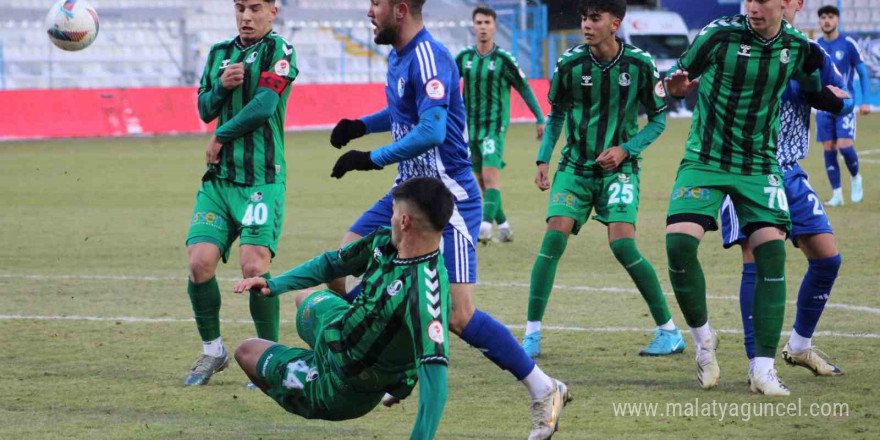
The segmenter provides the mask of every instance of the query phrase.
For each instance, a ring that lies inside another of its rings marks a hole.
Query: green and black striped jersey
[[[604,63],[597,60],[587,45],[583,44],[569,49],[559,59],[550,87],[549,100],[553,108],[552,112],[562,111],[566,113],[567,140],[557,169],[571,171],[578,175],[596,177],[618,172],[637,173],[640,155],[630,156],[615,170],[605,170],[594,161],[607,148],[622,145],[639,132],[638,115],[640,102],[651,116],[666,111],[665,93],[655,64],[650,54],[638,48],[618,40],[620,47],[618,54],[611,62]]]
[[[274,114],[261,127],[224,145],[220,153],[220,165],[211,165],[212,172],[216,177],[247,186],[285,182],[286,164],[284,154],[284,124],[286,112],[286,103],[290,93],[289,85],[298,74],[294,49],[284,38],[272,31],[254,44],[244,47],[239,37],[216,44],[211,48],[200,84],[199,95],[209,91],[219,92],[226,98],[217,121],[217,127],[221,127],[241,111],[255,95],[259,87],[268,87],[281,95],[281,99]],[[245,74],[243,84],[232,91],[226,91],[221,84],[221,76],[228,66],[237,63],[243,63]]]
[[[670,72],[678,70],[687,71],[691,79],[699,77],[698,98],[684,156],[685,160],[698,161],[733,173],[745,175],[764,175],[779,171],[776,155],[781,97],[791,79],[797,80],[807,92],[821,90],[820,72],[806,73],[810,48],[808,38],[784,21],[777,36],[766,40],[753,30],[746,16],[737,15],[716,20],[703,29]]]
[[[456,64],[463,80],[463,92],[467,116],[468,134],[471,141],[481,140],[488,136],[505,133],[509,124],[510,114],[510,92],[511,86],[523,95],[530,88],[524,72],[520,69],[514,55],[496,46],[487,55],[481,55],[474,46],[466,48],[456,56]]]

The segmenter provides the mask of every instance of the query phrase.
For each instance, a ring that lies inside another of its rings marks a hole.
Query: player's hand
[[[621,162],[629,156],[627,152],[621,146],[614,146],[602,152],[596,159],[596,163],[606,170],[612,170],[618,168]]]
[[[237,63],[228,66],[221,76],[221,83],[224,88],[230,91],[240,86],[244,81],[244,68],[242,63]]]
[[[539,189],[543,191],[549,190],[551,186],[550,181],[548,176],[549,172],[549,167],[547,163],[538,163],[538,170],[534,181]]]
[[[665,79],[667,94],[674,98],[679,99],[686,97],[689,94],[699,85],[699,78],[692,81],[690,80],[686,71],[676,71]]]
[[[359,138],[366,134],[366,124],[360,120],[341,119],[331,132],[330,141],[331,145],[337,149],[348,144],[351,140]]]
[[[236,294],[240,294],[246,291],[256,291],[265,296],[271,296],[271,291],[268,286],[267,279],[260,277],[255,277],[253,278],[249,278],[238,282],[233,289]]]
[[[850,99],[851,95],[847,92],[846,91],[834,86],[830,85],[827,85],[829,86],[825,86],[838,98],[843,99]]]
[[[332,178],[341,179],[347,172],[355,170],[364,171],[383,169],[372,161],[369,150],[368,152],[353,150],[340,156],[333,168],[331,175]]]
[[[219,164],[220,160],[219,154],[223,146],[218,140],[215,134],[209,142],[206,152],[206,162],[209,164]]]
[[[537,124],[536,127],[536,135],[537,133],[536,139],[538,140],[542,140],[545,130],[546,125],[544,124]]]
[[[871,113],[871,109],[870,105],[866,104],[863,104],[860,106],[859,113],[862,117],[863,116],[869,115]]]

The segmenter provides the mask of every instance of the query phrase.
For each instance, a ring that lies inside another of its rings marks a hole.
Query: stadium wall
[[[0,121],[0,141],[35,139],[90,137],[105,137],[207,133],[213,131],[215,124],[205,124],[198,117],[196,89],[187,87],[172,88],[24,90],[0,91],[0,102],[4,103],[5,112]],[[322,84],[294,85],[287,106],[286,130],[326,129],[333,126],[339,119],[358,117],[378,111],[386,105],[383,83],[368,84]],[[516,122],[533,122],[534,118],[527,106],[514,92],[511,104],[511,121]],[[530,80],[534,93],[540,97],[547,96],[549,82],[545,79]],[[545,99],[539,99],[546,115],[550,109]]]

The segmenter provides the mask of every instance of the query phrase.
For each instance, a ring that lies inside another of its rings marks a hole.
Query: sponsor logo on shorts
[[[686,199],[709,200],[711,196],[711,191],[707,188],[685,186],[673,189],[672,198],[674,200]]]
[[[563,205],[569,208],[576,209],[578,205],[578,199],[574,195],[563,192],[554,193],[551,197],[551,204],[556,205]]]
[[[777,175],[769,175],[768,178],[769,184],[772,186],[777,187],[781,185],[781,182]]]
[[[443,344],[445,340],[444,336],[443,327],[441,323],[437,319],[428,326],[428,331],[427,331],[429,339],[438,344]]]
[[[193,225],[199,224],[211,226],[215,228],[223,230],[227,229],[226,223],[223,217],[216,213],[208,211],[200,211],[194,212],[191,221]]]
[[[400,280],[396,280],[390,284],[387,288],[386,291],[388,295],[392,297],[399,293],[400,291],[403,287],[403,282]]]

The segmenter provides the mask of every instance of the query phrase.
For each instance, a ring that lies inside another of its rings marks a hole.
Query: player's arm
[[[549,163],[558,140],[562,133],[564,127],[566,111],[556,105],[552,105],[550,113],[546,121],[546,129],[542,138],[536,161],[537,164],[547,164]]]
[[[822,84],[825,88],[834,87],[831,91],[835,91],[837,95],[843,99],[843,106],[838,115],[845,115],[853,112],[855,105],[855,99],[847,93],[842,91],[847,89],[846,82],[835,65],[829,54],[816,43],[811,41],[811,44],[815,44],[823,53],[824,57],[824,61],[820,72]]]
[[[846,39],[848,45],[848,49],[851,53],[851,59],[853,60],[854,68],[858,74],[861,87],[862,99],[862,104],[860,110],[860,115],[866,115],[870,113],[870,106],[865,102],[870,93],[870,85],[871,79],[858,47],[855,41],[848,36]]]
[[[665,100],[666,94],[658,72],[652,61],[651,67],[645,66],[640,73],[640,83],[639,98],[647,113],[648,123],[636,135],[621,146],[623,150],[630,156],[639,154],[660,137],[666,128],[666,112],[667,106]]]
[[[543,164],[548,164],[551,158],[557,142],[562,133],[565,121],[565,115],[573,107],[572,94],[570,88],[571,79],[570,76],[570,69],[563,63],[567,55],[563,55],[557,63],[554,75],[551,80],[550,89],[548,93],[548,100],[551,105],[551,110],[547,121],[547,126],[543,136],[536,161],[539,167]]]
[[[367,134],[387,132],[391,130],[391,121],[390,114],[387,107],[378,112],[354,120],[346,119],[340,120],[331,132],[330,142],[333,147],[340,148],[346,145],[352,140],[362,137]]]
[[[834,91],[826,87],[823,87],[821,75],[821,70],[825,63],[825,51],[817,44],[810,43],[804,55],[801,67],[795,74],[794,78],[799,84],[808,104],[812,107],[818,110],[826,111],[835,114],[839,114],[844,107],[844,103],[843,99],[837,96]]]
[[[505,62],[506,67],[505,71],[505,75],[508,81],[520,95],[526,103],[530,110],[536,118],[538,125],[544,125],[546,122],[541,108],[534,93],[527,80],[524,72],[518,66],[514,58]]]
[[[703,74],[713,58],[718,45],[722,40],[724,28],[732,25],[724,20],[717,20],[704,27],[688,48],[666,73],[665,87],[670,96],[677,99],[684,99],[696,86],[695,81]]]
[[[409,440],[428,440],[433,439],[443,413],[448,394],[447,373],[447,365],[438,363],[423,363],[418,367],[419,398],[419,407],[414,427]]]
[[[231,92],[222,85],[222,81],[218,82],[212,81],[210,70],[217,52],[212,48],[202,76],[200,82],[200,86],[198,90],[198,108],[200,119],[207,124],[217,118]]]

